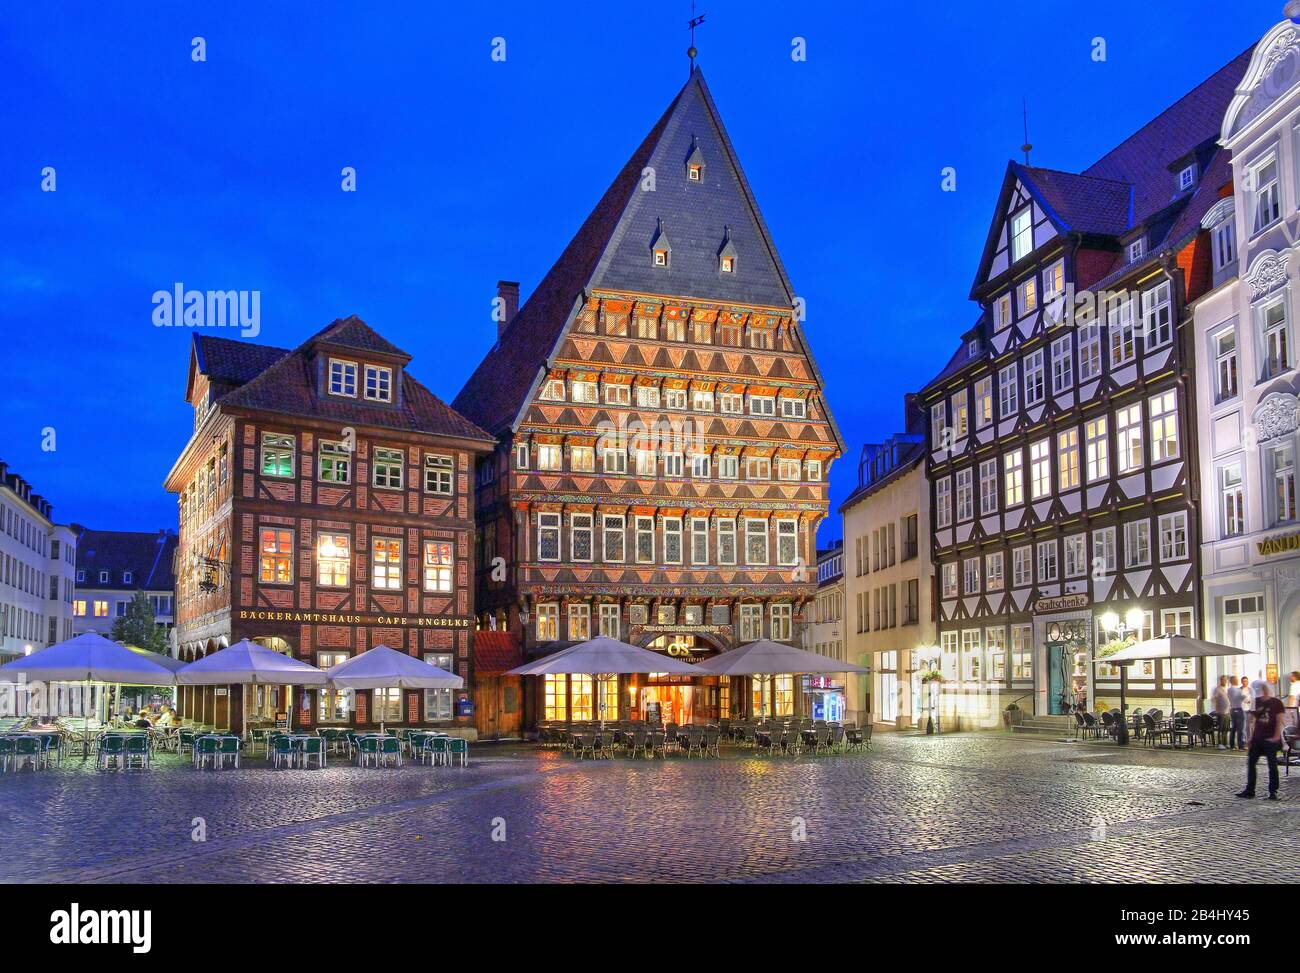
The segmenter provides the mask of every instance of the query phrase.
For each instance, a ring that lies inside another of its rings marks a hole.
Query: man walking
[[[1221,675],[1212,694],[1212,709],[1215,715],[1217,735],[1217,749],[1222,750],[1227,749],[1228,730],[1230,718],[1230,702],[1227,689],[1229,679],[1227,675]]]
[[[1230,729],[1228,744],[1229,748],[1239,750],[1245,750],[1244,737],[1245,711],[1245,691],[1235,681],[1228,678],[1226,693],[1229,703]]]
[[[1243,798],[1255,798],[1257,775],[1257,761],[1261,755],[1266,757],[1269,771],[1269,800],[1276,800],[1279,783],[1277,756],[1281,747],[1284,707],[1280,700],[1273,696],[1271,685],[1264,683],[1257,699],[1247,764],[1247,779],[1246,788],[1236,796]]]

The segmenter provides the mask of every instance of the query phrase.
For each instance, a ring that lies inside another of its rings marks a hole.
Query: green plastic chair
[[[426,739],[425,744],[432,764],[436,765],[449,763],[449,742],[447,738],[442,736],[432,736]]]
[[[16,748],[16,742],[14,738],[10,737],[0,737],[0,772],[7,770],[9,763],[14,760],[14,756]]]
[[[20,768],[25,760],[29,760],[34,770],[42,769],[43,763],[43,751],[41,739],[35,737],[18,737],[15,742],[14,755],[16,767]]]
[[[217,757],[218,767],[223,766],[227,757],[232,758],[234,766],[238,768],[240,764],[241,742],[237,736],[224,736],[218,739],[218,752]]]
[[[148,737],[132,736],[125,740],[126,767],[130,768],[137,759],[142,770],[149,767],[151,762],[151,756]]]
[[[395,736],[386,736],[378,741],[380,745],[379,757],[386,763],[390,762],[390,758],[395,758],[398,766],[402,765],[402,742]]]
[[[126,742],[124,737],[111,735],[101,738],[99,746],[98,766],[105,769],[118,758],[125,756]]]
[[[458,755],[462,766],[467,766],[468,760],[469,749],[467,740],[463,738],[453,738],[448,741],[449,745],[448,764],[453,763]]]
[[[210,762],[215,768],[219,760],[219,747],[217,738],[209,736],[196,737],[194,748],[194,758],[196,767],[201,769],[206,762]]]
[[[303,739],[301,752],[302,766],[306,767],[310,759],[314,757],[318,761],[318,766],[323,768],[326,763],[326,741],[319,737]]]
[[[358,765],[363,766],[372,761],[377,765],[380,751],[379,747],[380,741],[376,737],[358,736],[356,740]]]
[[[286,763],[292,768],[296,758],[293,742],[287,735],[277,734],[269,739],[273,767],[278,768],[282,763]]]

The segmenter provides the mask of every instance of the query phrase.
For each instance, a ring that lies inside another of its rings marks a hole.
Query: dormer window
[[[736,268],[737,252],[729,233],[729,228],[724,228],[724,236],[722,244],[718,252],[719,268],[720,273],[734,273]]]
[[[695,164],[688,165],[688,180],[695,182],[701,181],[702,177],[702,166]]]
[[[365,398],[373,401],[392,402],[392,369],[387,367],[368,365],[365,368]]]
[[[333,395],[352,397],[356,398],[357,390],[357,379],[358,367],[356,363],[342,360],[330,359],[329,364],[329,392]]]
[[[101,584],[105,584],[109,583],[109,572],[106,570],[101,570],[99,574],[99,581]]]
[[[1145,245],[1145,238],[1139,238],[1130,242],[1127,249],[1129,262],[1132,263],[1141,259],[1146,254]]]
[[[702,182],[704,165],[705,160],[697,144],[693,144],[692,150],[686,161],[686,174],[688,181],[695,182]]]
[[[130,571],[123,571],[123,583],[128,585],[133,583],[133,573]]]
[[[663,267],[668,266],[669,255],[669,251],[665,249],[655,249],[653,255],[654,266]]]
[[[659,223],[656,230],[655,236],[651,244],[653,266],[658,267],[668,267],[670,262],[671,246],[661,223]]]
[[[731,256],[723,256],[721,259],[720,271],[724,273],[733,273],[735,268],[735,258]]]
[[[1178,191],[1182,192],[1192,188],[1196,182],[1196,168],[1195,164],[1190,164],[1181,170],[1178,175]]]

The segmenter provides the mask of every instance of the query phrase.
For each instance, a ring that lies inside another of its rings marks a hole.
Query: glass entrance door
[[[1072,667],[1072,660],[1066,649],[1066,644],[1062,642],[1047,642],[1046,647],[1047,653],[1047,678],[1048,712],[1053,715],[1063,715],[1069,713],[1066,704],[1067,666]]]

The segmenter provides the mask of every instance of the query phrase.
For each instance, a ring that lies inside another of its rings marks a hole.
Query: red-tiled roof
[[[523,660],[520,642],[515,634],[507,631],[479,631],[474,633],[474,669],[477,676],[499,675],[522,664]]]
[[[270,363],[217,401],[224,406],[277,412],[296,416],[329,419],[345,424],[382,427],[471,440],[493,441],[489,434],[442,402],[403,368],[401,406],[395,409],[369,404],[362,400],[339,398],[320,394],[311,352],[317,342],[326,342],[389,355],[410,357],[386,341],[360,319],[353,316],[333,323],[292,351],[263,355],[261,359]],[[238,353],[225,346],[243,344],[222,339],[222,363],[235,362],[249,369],[259,354],[245,349]]]

